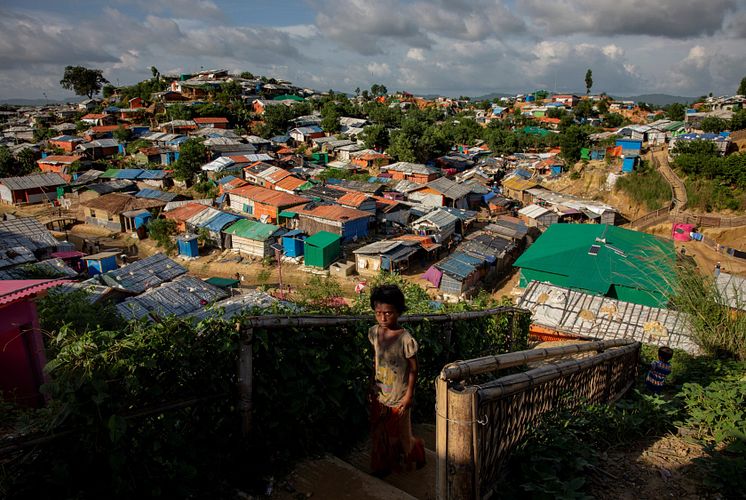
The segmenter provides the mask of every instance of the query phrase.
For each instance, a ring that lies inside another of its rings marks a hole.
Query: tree
[[[0,177],[24,176],[36,170],[37,168],[36,158],[33,151],[27,148],[20,151],[15,158],[7,146],[0,146]]]
[[[255,78],[253,74],[252,73],[248,71],[243,71],[245,72],[241,72],[239,76],[243,79],[253,80]]]
[[[731,125],[730,127],[732,131],[734,131],[746,129],[746,110],[743,109],[736,112],[731,119]]]
[[[604,126],[609,127],[615,128],[620,126],[624,123],[625,119],[623,116],[617,113],[610,113],[604,116]]]
[[[744,77],[740,82],[740,84],[737,91],[737,95],[739,95],[746,96],[746,77]]]
[[[729,125],[727,120],[718,117],[708,116],[702,120],[701,124],[701,128],[704,132],[711,133],[719,133],[729,128]]]
[[[104,84],[102,91],[102,95],[105,99],[110,97],[115,94],[116,89],[117,88],[110,84],[106,84],[105,86]]]
[[[373,84],[371,87],[371,94],[374,96],[385,96],[388,92],[387,88],[383,85],[381,84]]]
[[[686,109],[685,106],[680,103],[674,103],[669,105],[666,111],[667,119],[675,121],[682,121],[684,118]]]
[[[340,118],[341,116],[334,102],[327,102],[321,110],[322,121],[321,122],[321,126],[324,131],[330,133],[335,133],[339,131],[341,127],[340,124]]]
[[[356,96],[360,96],[361,90],[358,86],[354,91]]]
[[[67,66],[64,71],[64,75],[59,85],[68,90],[73,90],[77,95],[86,96],[90,99],[101,90],[104,84],[109,83],[107,79],[103,77],[102,70],[96,69],[90,69],[80,66]]]
[[[173,250],[175,245],[171,239],[171,236],[177,234],[177,230],[176,221],[172,219],[159,218],[150,221],[148,225],[148,234],[153,240],[157,242],[158,246],[162,247],[169,251]]]
[[[113,132],[113,136],[119,143],[125,143],[129,141],[132,137],[132,131],[128,128],[126,128],[121,125]]]
[[[150,68],[152,76],[154,80],[159,80],[160,78],[160,73],[158,69],[154,66],[150,66],[152,67]]]
[[[576,162],[580,159],[581,153],[581,149],[587,145],[588,137],[587,133],[579,125],[571,125],[561,134],[560,143],[562,156],[569,162]]]
[[[588,69],[585,75],[586,95],[589,95],[592,87],[593,85],[592,70]]]
[[[201,141],[192,138],[182,143],[179,154],[179,158],[174,165],[174,176],[180,180],[191,181],[201,170],[201,166],[207,161],[207,149]]]
[[[593,113],[593,105],[589,99],[582,99],[573,110],[573,112],[577,118],[582,119],[591,117]]]
[[[375,149],[379,151],[385,151],[389,146],[389,133],[387,128],[381,124],[376,124],[365,127],[361,136],[366,148]]]

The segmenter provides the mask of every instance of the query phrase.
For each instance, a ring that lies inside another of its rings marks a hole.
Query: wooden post
[[[444,378],[438,377],[435,382],[436,396],[436,500],[447,500],[447,456],[448,408],[448,384]]]
[[[476,396],[476,387],[467,387],[459,391],[452,389],[448,389],[448,397],[447,470],[448,474],[447,495],[447,500],[466,500],[475,498],[475,451],[473,447],[473,421],[475,416],[473,412],[473,400]]]
[[[241,421],[241,428],[242,436],[247,437],[251,429],[252,413],[253,371],[253,328],[248,328],[244,337],[240,340],[239,359],[238,387],[239,395],[239,409]]]

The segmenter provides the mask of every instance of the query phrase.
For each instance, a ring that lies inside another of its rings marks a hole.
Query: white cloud
[[[410,48],[407,52],[406,58],[418,61],[424,61],[425,57],[423,49],[419,48]]]
[[[375,77],[381,77],[390,76],[391,72],[390,66],[386,63],[373,62],[367,65],[367,69],[370,74]]]

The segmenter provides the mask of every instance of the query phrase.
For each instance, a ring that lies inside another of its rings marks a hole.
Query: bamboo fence
[[[439,500],[450,499],[488,498],[498,494],[500,474],[509,454],[540,421],[542,415],[560,408],[573,408],[584,403],[605,403],[615,401],[631,387],[637,373],[640,343],[619,339],[537,350],[523,351],[453,363],[445,367],[436,383],[436,433],[437,439],[436,496]],[[524,365],[533,362],[545,362],[543,366],[478,384],[472,382],[471,378],[500,370]],[[589,357],[565,360],[556,358],[596,352]]]

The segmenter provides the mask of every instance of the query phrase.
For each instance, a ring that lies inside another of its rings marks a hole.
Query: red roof
[[[119,129],[119,127],[128,128],[131,126],[128,124],[123,124],[119,125],[112,125],[94,126],[90,128],[93,133],[102,133],[113,132]]]
[[[55,252],[50,255],[55,258],[66,259],[73,258],[82,257],[86,255],[84,252],[74,251],[65,251]]]
[[[370,217],[371,213],[337,205],[320,205],[310,209],[303,208],[293,210],[297,213],[334,221],[351,220]]]
[[[81,159],[81,156],[71,155],[50,155],[37,161],[37,163],[55,163],[70,164]]]
[[[193,121],[198,124],[206,124],[219,123],[223,123],[227,124],[228,123],[228,119],[223,117],[202,117],[200,118],[193,118]]]
[[[179,221],[185,221],[198,213],[199,213],[208,208],[206,205],[195,203],[189,203],[170,211],[162,213],[166,218]]]
[[[309,202],[310,200],[306,198],[257,186],[244,186],[230,191],[230,196],[239,196],[267,205],[277,207],[281,207],[297,205]]]
[[[102,119],[107,115],[102,114],[90,113],[85,115],[81,118],[82,120],[89,119]]]
[[[273,172],[265,177],[268,180],[275,184],[285,178],[292,175],[290,172],[281,169]]]
[[[50,288],[71,281],[64,279],[36,279],[32,280],[0,280],[0,305],[5,305],[17,302],[22,299],[31,297]]]

